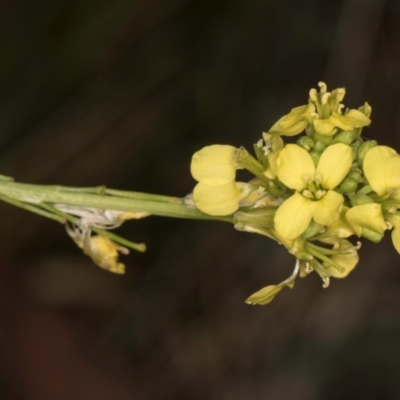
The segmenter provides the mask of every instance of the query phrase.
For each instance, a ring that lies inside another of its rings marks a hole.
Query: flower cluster
[[[380,145],[374,140],[368,140],[361,136],[362,128],[370,124],[371,107],[366,103],[357,109],[347,109],[342,103],[346,91],[342,87],[328,93],[326,84],[320,82],[319,90],[310,89],[308,104],[293,109],[274,124],[254,146],[255,158],[246,149],[225,145],[214,145],[205,147],[194,154],[191,165],[192,175],[198,182],[193,191],[193,201],[196,207],[204,213],[216,216],[233,215],[236,229],[265,235],[284,245],[296,258],[296,266],[292,275],[280,284],[267,286],[249,297],[246,302],[250,304],[267,304],[285,287],[292,287],[297,276],[304,277],[314,271],[321,277],[324,287],[329,287],[330,278],[344,278],[351,272],[359,261],[358,253],[361,243],[352,244],[348,239],[352,235],[378,243],[386,230],[391,230],[394,247],[400,254],[400,155],[389,147]],[[255,176],[248,182],[236,182],[236,169],[246,169]],[[295,143],[285,143],[282,137],[300,135]]]

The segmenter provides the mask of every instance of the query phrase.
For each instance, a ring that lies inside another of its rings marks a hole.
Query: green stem
[[[2,195],[0,195],[0,201],[2,201],[12,205],[26,210],[32,212],[50,219],[52,219],[63,224],[66,222],[65,218],[43,210],[42,209],[29,204],[27,204],[18,200],[10,198],[6,196]]]
[[[123,191],[121,190],[109,189],[105,188],[105,194],[114,196],[127,198],[132,199],[143,200],[156,201],[174,204],[179,204],[181,200],[177,197],[163,196],[165,195],[150,194],[139,192]]]
[[[215,220],[233,223],[233,216],[213,216],[205,214],[195,208],[190,207],[182,203],[170,203],[158,201],[150,200],[143,193],[140,199],[111,196],[84,192],[70,188],[64,191],[62,186],[44,186],[0,181],[0,194],[21,202],[27,203],[39,206],[42,203],[59,203],[78,206],[132,212],[147,212],[153,215],[178,218],[209,220]],[[151,199],[153,195],[149,195]]]

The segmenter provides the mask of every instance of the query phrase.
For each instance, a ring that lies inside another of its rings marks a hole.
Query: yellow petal
[[[400,226],[394,226],[394,228],[392,231],[391,235],[393,244],[397,252],[400,253]]]
[[[347,276],[355,267],[359,260],[358,254],[355,250],[347,254],[338,254],[331,257],[332,260],[344,268],[345,270],[341,271],[327,264],[324,265],[328,273],[332,276],[336,278],[343,278]],[[334,245],[334,249],[339,249],[343,250],[347,249],[354,248],[351,242],[346,240],[342,240]]]
[[[288,239],[294,239],[301,235],[307,228],[313,216],[315,208],[315,202],[304,197],[300,194],[296,192],[296,193],[286,200],[278,209],[274,217],[275,229],[278,234]]]
[[[288,187],[300,191],[306,187],[305,179],[313,179],[315,174],[315,167],[312,159],[310,155],[306,150],[295,144],[289,144],[280,151],[277,161],[277,177]]]
[[[281,118],[270,128],[269,132],[287,136],[292,136],[298,134],[304,130],[307,125],[310,120],[311,122],[312,115],[315,111],[315,107],[311,104],[307,104],[307,105],[296,107],[291,110],[289,114],[286,115]]]
[[[322,135],[329,136],[333,136],[336,132],[336,128],[334,124],[329,120],[331,119],[319,119],[315,118],[313,121],[313,125],[316,132]]]
[[[400,155],[392,148],[385,146],[376,146],[367,152],[364,159],[363,167],[365,175],[372,189],[379,195],[387,194],[387,192],[400,187]]]
[[[388,228],[383,217],[381,205],[377,203],[371,203],[369,204],[360,205],[350,208],[346,213],[346,218],[350,225],[357,235],[357,236],[361,236],[362,231],[362,227],[364,227],[381,234]]]
[[[265,305],[271,302],[278,293],[285,287],[291,288],[295,285],[293,281],[286,284],[272,285],[265,287],[253,294],[244,301],[248,304],[255,305]]]
[[[240,199],[242,192],[238,184],[232,181],[225,184],[216,186],[209,185],[202,183],[197,184],[193,192],[193,197],[196,207],[206,214],[223,216],[233,214],[239,207]]]
[[[371,121],[364,113],[360,111],[355,109],[351,109],[350,111],[343,115],[336,112],[332,112],[332,114],[329,118],[332,123],[336,126],[340,128],[345,131],[349,131],[357,127],[363,127],[369,125]]]
[[[314,213],[313,218],[315,222],[321,225],[330,225],[339,219],[341,210],[342,210],[344,200],[343,196],[336,192],[329,190],[323,198],[315,202],[315,209]]]
[[[337,143],[328,147],[322,154],[319,160],[316,170],[317,175],[321,175],[321,179],[322,186],[326,189],[333,189],[337,187],[348,173],[352,164],[352,150],[350,146],[341,143]]]
[[[322,241],[325,243],[329,243],[333,244],[337,242],[337,239],[343,239],[355,234],[355,233],[351,228],[345,217],[345,213],[347,212],[348,208],[344,206],[341,212],[339,217],[336,221],[329,225],[326,231],[324,236],[326,236]]]
[[[236,149],[235,147],[228,145],[210,145],[212,146],[207,146],[198,151],[193,155],[191,165],[191,175],[198,181],[210,185],[221,185],[232,181],[235,179],[236,171],[236,167],[234,164],[233,159]]]

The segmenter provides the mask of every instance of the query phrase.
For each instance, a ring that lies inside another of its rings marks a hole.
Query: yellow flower
[[[274,219],[276,232],[289,239],[293,239],[301,235],[307,228],[312,219],[320,225],[330,225],[338,219],[344,202],[343,196],[332,190],[340,184],[349,171],[352,164],[352,151],[350,147],[344,144],[339,143],[328,147],[322,154],[316,168],[309,153],[299,146],[292,144],[287,145],[280,153],[278,160],[277,176],[289,189],[294,189],[295,193],[278,208]]]
[[[237,150],[235,147],[227,145],[213,145],[205,147],[193,155],[191,165],[191,175],[199,182],[195,187],[193,191],[193,199],[196,207],[205,213],[211,215],[217,215],[221,216],[231,214],[236,211],[239,207],[240,200],[243,194],[243,189],[235,180],[237,166],[234,163],[234,155]]]
[[[369,117],[371,113],[371,108],[367,103],[358,110],[353,109],[349,110],[343,115],[342,112],[344,105],[341,103],[344,97],[346,92],[344,88],[340,88],[336,89],[331,92],[327,92],[327,85],[323,82],[319,82],[320,92],[315,89],[311,89],[310,92],[309,102],[315,105],[318,114],[313,119],[313,126],[315,131],[319,134],[329,136],[336,134],[339,128],[345,131],[350,131],[356,128],[361,128],[371,123]]]
[[[286,136],[293,136],[298,134],[302,132],[311,121],[313,116],[315,113],[315,108],[313,104],[308,104],[293,108],[289,113],[281,118],[270,128],[269,133],[273,133]]]

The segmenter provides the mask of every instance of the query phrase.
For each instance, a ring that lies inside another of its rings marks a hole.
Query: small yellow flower
[[[339,218],[344,200],[343,196],[332,190],[340,184],[349,171],[352,164],[352,151],[350,147],[344,144],[338,143],[327,148],[322,154],[316,168],[309,153],[299,146],[292,144],[287,145],[279,154],[277,174],[279,179],[289,188],[295,190],[294,194],[283,203],[278,209],[275,216],[275,229],[281,235],[289,239],[294,239],[299,236],[306,230],[312,219],[317,223],[324,226],[332,224]]]
[[[343,114],[342,111],[344,105],[341,103],[344,97],[346,92],[344,88],[340,88],[336,89],[331,92],[327,92],[327,85],[323,82],[319,82],[320,92],[315,89],[311,89],[309,99],[310,103],[314,104],[317,110],[317,114],[312,122],[315,131],[319,134],[327,136],[331,136],[337,133],[339,128],[345,131],[350,131],[356,128],[361,128],[370,124],[372,122],[369,118],[371,112],[371,108],[367,103],[358,110],[353,109],[349,110]]]
[[[193,177],[199,182],[195,187],[193,191],[193,199],[196,207],[205,213],[211,215],[217,215],[222,216],[231,214],[239,208],[240,200],[243,194],[242,186],[235,181],[237,167],[234,162],[234,155],[237,150],[235,147],[227,145],[211,145],[203,148],[192,156],[191,171]]]

